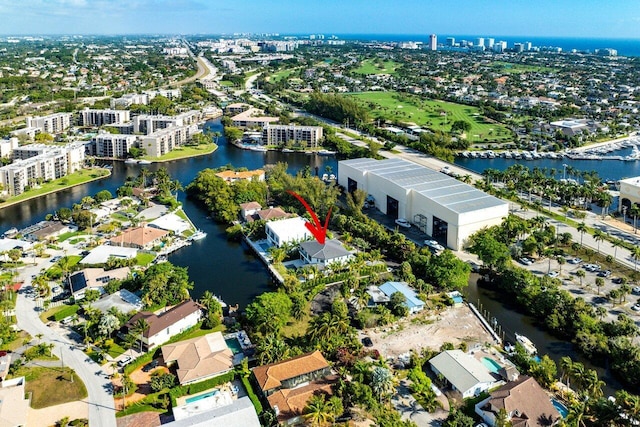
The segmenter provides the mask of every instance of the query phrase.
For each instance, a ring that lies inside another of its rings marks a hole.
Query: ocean
[[[506,41],[509,48],[513,47],[514,43],[520,43],[531,42],[534,47],[561,47],[563,52],[569,52],[575,49],[582,52],[593,52],[597,49],[610,48],[618,50],[618,56],[640,56],[640,39],[606,38],[584,38],[550,37],[512,36],[488,35],[465,35],[437,34],[439,44],[443,44],[448,37],[454,37],[456,41],[465,40],[473,42],[479,37],[485,37],[485,45],[487,38],[492,38],[496,41]],[[422,42],[427,44],[429,40],[429,34],[336,34],[336,36],[345,40],[382,41],[386,42],[393,41],[411,41]]]

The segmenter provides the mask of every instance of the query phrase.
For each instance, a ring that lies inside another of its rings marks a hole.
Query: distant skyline
[[[209,0],[0,0],[1,35],[69,34],[220,34],[224,33],[337,34],[468,34],[504,36],[623,38],[640,39],[640,7],[637,0],[537,0],[460,0],[453,2],[426,0],[399,0],[394,2],[378,0],[239,0],[230,1]]]

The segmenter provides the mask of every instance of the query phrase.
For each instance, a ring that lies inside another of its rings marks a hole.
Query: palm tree
[[[140,349],[140,353],[142,353],[142,349],[144,333],[148,330],[149,326],[148,322],[143,318],[138,318],[134,324],[131,329],[131,332],[135,334],[139,334]]]
[[[588,231],[588,228],[584,222],[583,222],[579,224],[578,224],[577,228],[576,228],[579,233],[580,231],[581,237],[580,245],[583,246],[583,241],[584,233]]]
[[[392,374],[387,368],[376,366],[372,373],[371,382],[371,386],[374,393],[379,397],[380,401],[385,399],[393,393],[395,389],[394,383],[394,379]]]
[[[602,397],[603,393],[602,388],[605,384],[604,381],[600,380],[596,371],[591,369],[585,373],[584,377],[584,390],[590,398],[597,399]]]
[[[598,317],[599,317],[601,321],[607,313],[608,312],[607,309],[601,306],[598,306],[596,309],[596,313]]]
[[[604,279],[601,277],[597,277],[595,281],[595,282],[597,289],[597,293],[599,296],[600,292],[600,288],[604,285]]]
[[[637,219],[640,215],[640,205],[634,203],[631,208],[629,214],[633,217],[634,221],[634,234],[638,233],[637,232],[637,228],[636,226],[637,222]]]
[[[614,260],[618,261],[617,260],[617,249],[623,245],[623,243],[622,239],[618,238],[615,238],[611,243],[614,248]]]
[[[640,246],[634,246],[632,250],[632,256],[635,262],[634,263],[634,267],[635,271],[637,271],[638,265],[638,260],[640,260]]]
[[[600,253],[600,249],[599,251],[600,243],[601,241],[605,239],[606,233],[599,229],[596,229],[594,232],[594,239],[596,240],[597,244],[597,249],[599,255]]]
[[[335,418],[331,407],[324,394],[319,394],[311,396],[305,408],[305,413],[304,418],[306,419],[310,426],[323,426],[332,424]]]
[[[586,273],[584,270],[580,269],[581,270],[576,271],[576,275],[580,280],[580,285],[582,288],[583,283],[583,279],[586,275]]]
[[[557,260],[559,267],[559,273],[561,276],[562,272],[562,265],[566,263],[566,259],[562,256],[558,256],[556,260]]]
[[[560,359],[560,366],[563,372],[562,378],[563,376],[566,380],[566,384],[567,388],[570,388],[570,378],[572,374],[573,365],[573,361],[570,357],[566,356],[565,356]]]

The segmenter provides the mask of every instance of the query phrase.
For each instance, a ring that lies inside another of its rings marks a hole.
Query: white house
[[[147,350],[166,342],[174,336],[196,325],[200,319],[202,314],[200,306],[197,303],[190,299],[175,306],[169,310],[158,315],[145,311],[135,314],[123,327],[124,331],[128,332],[135,329],[136,322],[140,319],[144,319],[149,327],[142,333],[142,340],[143,346]]]
[[[327,239],[324,245],[315,240],[307,241],[300,243],[299,247],[300,257],[306,264],[320,264],[326,266],[332,263],[344,263],[353,257],[352,253],[345,249],[340,241],[331,239]]]
[[[461,393],[463,398],[476,396],[492,387],[496,383],[496,379],[492,376],[488,369],[478,360],[460,350],[449,350],[443,352],[429,360],[431,368],[436,375],[442,375],[451,385],[453,389]]]
[[[266,224],[265,229],[269,243],[276,247],[280,247],[289,243],[299,243],[312,237],[311,232],[307,229],[305,225],[307,221],[300,217],[295,217],[276,221],[271,221]]]

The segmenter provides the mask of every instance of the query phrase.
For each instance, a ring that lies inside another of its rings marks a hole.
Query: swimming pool
[[[232,352],[235,355],[243,352],[242,348],[237,338],[233,337],[235,338],[226,338],[225,341],[227,345],[227,346]]]
[[[482,357],[481,361],[486,368],[489,369],[490,372],[494,373],[498,373],[502,366],[498,364],[495,360],[492,359],[487,357]]]
[[[188,403],[192,403],[218,394],[219,392],[216,388],[215,390],[199,395],[188,398],[187,397],[185,401],[188,405]]]
[[[562,403],[554,399],[551,399],[553,405],[558,411],[562,417],[562,418],[566,418],[568,414],[569,411],[568,410]]]

